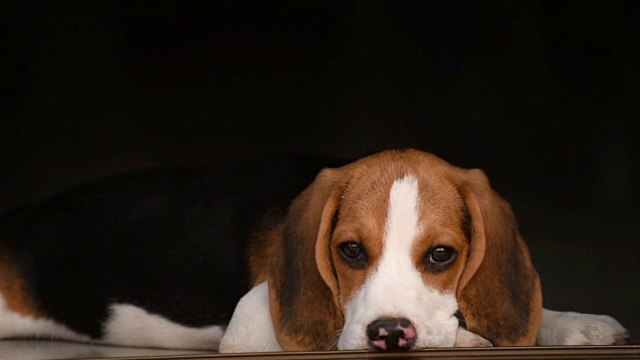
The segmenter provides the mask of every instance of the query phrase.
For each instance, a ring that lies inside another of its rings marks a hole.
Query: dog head
[[[542,307],[539,281],[509,205],[493,191],[482,171],[457,168],[429,153],[408,149],[385,151],[359,160],[343,167],[323,170],[292,204],[282,230],[280,249],[275,253],[268,276],[271,312],[278,341],[284,350],[361,349],[387,350],[453,346],[460,321],[456,315],[464,317],[462,325],[497,345],[533,345],[539,325]]]

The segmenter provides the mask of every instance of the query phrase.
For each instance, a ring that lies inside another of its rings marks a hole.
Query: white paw
[[[586,315],[582,314],[581,324],[583,324],[583,327],[578,329],[583,336],[586,344],[591,345],[600,345],[625,344],[629,342],[629,332],[616,320],[610,316],[604,315]]]
[[[543,323],[538,338],[538,344],[544,345],[620,345],[629,343],[629,332],[616,320],[612,317],[607,315],[601,315],[577,313],[573,312],[550,312],[543,315]]]
[[[465,329],[461,327],[458,327],[454,347],[489,347],[493,346],[489,341],[480,336]]]

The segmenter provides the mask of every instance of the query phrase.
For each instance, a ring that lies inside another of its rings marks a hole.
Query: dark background
[[[116,172],[148,166],[222,164],[260,154],[287,151],[353,156],[392,147],[416,147],[436,153],[455,165],[485,169],[495,188],[512,204],[541,276],[546,308],[612,314],[631,330],[634,338],[640,338],[640,300],[638,242],[640,206],[640,150],[634,125],[640,118],[640,2],[632,1],[433,2],[429,1],[304,1],[277,2],[259,1],[178,2],[152,1],[4,1],[0,7],[0,210],[58,191],[78,182]]]

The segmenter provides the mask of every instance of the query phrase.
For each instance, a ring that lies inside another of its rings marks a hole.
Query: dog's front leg
[[[266,281],[252,288],[246,295],[244,295],[238,303],[223,337],[220,344],[219,351],[226,353],[253,352],[261,352],[282,351],[276,339],[271,317],[269,303],[268,285]]]
[[[489,347],[493,346],[489,341],[482,337],[460,326],[459,326],[457,330],[456,336],[456,340],[453,347]]]
[[[587,314],[572,312],[562,312],[543,309],[541,326],[538,334],[537,341],[537,345],[610,345],[614,344],[619,345],[629,343],[629,332],[616,320],[610,316],[604,315]]]

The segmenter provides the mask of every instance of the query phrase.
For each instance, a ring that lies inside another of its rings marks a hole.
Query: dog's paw
[[[629,343],[629,332],[616,320],[612,317],[607,315],[586,314],[571,312],[549,312],[543,316],[543,323],[538,338],[539,345],[623,345]]]
[[[597,315],[579,314],[580,318],[579,320],[578,329],[584,337],[584,343],[588,345],[620,345],[629,343],[629,332],[616,320],[610,316],[606,315]]]
[[[461,327],[458,327],[454,347],[493,347],[492,343],[480,336]]]

